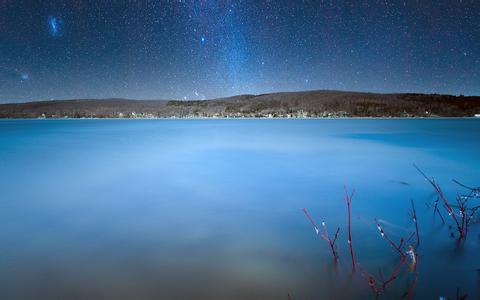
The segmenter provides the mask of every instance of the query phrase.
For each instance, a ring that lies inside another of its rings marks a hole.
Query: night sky
[[[383,92],[417,92],[480,95],[480,0],[398,1],[204,1],[38,1],[0,0],[0,102],[79,98],[202,99],[241,94],[254,94],[283,91],[326,89]]]

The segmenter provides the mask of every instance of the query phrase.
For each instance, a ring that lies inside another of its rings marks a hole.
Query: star
[[[168,1],[119,1],[113,5],[108,1],[39,1],[34,5],[27,5],[27,1],[8,1],[5,7],[0,4],[1,51],[0,66],[0,101],[47,99],[51,96],[72,98],[92,97],[96,98],[123,97],[145,99],[217,98],[237,94],[260,94],[270,91],[283,91],[311,89],[340,89],[373,92],[429,92],[472,95],[480,94],[480,53],[478,29],[473,25],[480,24],[477,1],[460,1],[439,0],[439,8],[432,13],[432,4],[427,1],[375,1],[260,1],[211,1],[172,0]],[[70,79],[61,84],[54,84],[60,75]],[[438,24],[442,24],[438,31],[432,29]],[[39,81],[52,84],[35,84]],[[7,95],[17,95],[15,99]]]

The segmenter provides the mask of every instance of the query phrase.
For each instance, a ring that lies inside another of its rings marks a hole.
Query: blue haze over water
[[[463,190],[452,182],[453,178],[472,186],[480,186],[480,119],[425,119],[397,120],[342,119],[338,120],[0,120],[0,299],[287,299],[288,292],[295,299],[372,299],[371,290],[360,275],[349,277],[344,186],[356,190],[352,203],[352,234],[358,262],[374,274],[381,266],[386,274],[399,258],[378,233],[372,219],[380,218],[393,238],[398,238],[412,228],[408,214],[411,198],[416,203],[422,243],[419,252],[419,277],[415,292],[415,299],[436,299],[440,296],[455,297],[457,286],[473,300],[479,297],[480,239],[478,225],[472,227],[465,245],[457,249],[447,229],[424,203],[435,200],[432,189],[412,166],[415,162],[428,174],[434,176],[450,199]],[[302,210],[305,206],[319,224],[324,219],[331,232],[340,225],[340,266],[334,267],[327,243],[317,238]],[[388,288],[387,298],[399,299],[412,275],[404,274]]]

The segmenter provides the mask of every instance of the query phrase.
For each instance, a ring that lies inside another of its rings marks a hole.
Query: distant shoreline
[[[383,94],[331,91],[308,91],[306,92],[291,92],[256,95],[241,95],[222,99],[184,101],[170,100],[87,99],[43,101],[20,103],[0,104],[0,118],[16,119],[20,118],[35,119],[39,118],[56,119],[101,119],[105,118],[112,119],[302,119],[357,118],[439,118],[450,117],[455,118],[476,117],[480,118],[480,96],[460,96],[429,94]]]
[[[339,117],[335,118],[321,117],[301,117],[297,118],[275,117],[271,118],[253,117],[240,117],[236,118],[220,117],[189,118],[175,117],[174,118],[168,117],[162,117],[158,118],[0,118],[0,122],[3,120],[23,120],[27,121],[36,120],[42,121],[61,120],[123,120],[128,121],[143,120],[150,120],[154,121],[163,120],[450,120],[458,120],[462,119],[467,120],[480,120],[480,117]]]

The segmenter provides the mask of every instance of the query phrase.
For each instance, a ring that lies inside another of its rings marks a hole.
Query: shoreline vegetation
[[[112,119],[174,119],[178,118],[187,119],[235,118],[239,119],[264,118],[300,118],[304,119],[315,118],[455,118],[480,118],[480,96],[459,96],[432,94],[381,94],[337,91],[308,91],[304,92],[291,92],[254,95],[244,95],[208,100],[140,100],[118,99],[81,99],[42,101],[0,104],[0,118],[12,119],[16,118],[97,119],[107,118]]]
[[[305,207],[302,210],[318,237],[326,241],[332,253],[334,266],[339,275],[349,274],[351,280],[355,274],[359,274],[371,290],[374,298],[378,299],[385,294],[389,298],[393,298],[389,291],[389,287],[399,281],[401,282],[400,286],[406,286],[405,291],[396,299],[412,299],[415,295],[415,291],[420,274],[417,263],[431,253],[426,253],[424,249],[420,249],[420,233],[417,214],[414,200],[410,198],[411,208],[408,214],[410,224],[405,227],[388,228],[390,223],[382,219],[374,218],[373,224],[377,229],[381,237],[390,247],[392,251],[398,258],[391,263],[389,268],[378,266],[378,272],[367,271],[365,264],[357,261],[351,231],[351,202],[356,190],[349,193],[345,186],[345,200],[347,208],[347,229],[338,226],[334,234],[328,231],[325,219],[318,225]],[[448,228],[448,234],[444,238],[455,240],[455,250],[469,246],[466,241],[472,226],[480,224],[479,214],[480,186],[468,186],[454,179],[451,180],[462,189],[462,193],[458,191],[454,201],[447,197],[437,181],[422,171],[415,163],[414,167],[431,186],[436,195],[436,199],[425,202],[426,207],[433,212],[433,223],[437,217],[441,220],[440,228]],[[467,299],[468,293],[461,292],[458,286],[456,300]],[[347,240],[347,244],[340,249],[336,243],[339,238]],[[350,255],[340,255],[341,250]],[[439,299],[451,299],[440,295]],[[396,229],[394,234],[390,235],[392,229]],[[288,294],[289,300],[293,298]],[[427,243],[431,242],[427,237]],[[480,269],[476,269],[477,274]]]

